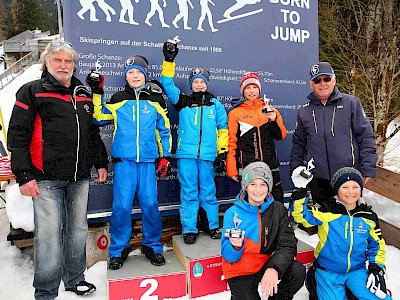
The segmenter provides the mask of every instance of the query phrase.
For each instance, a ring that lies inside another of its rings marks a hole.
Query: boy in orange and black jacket
[[[282,117],[278,110],[270,105],[267,111],[265,102],[260,98],[261,86],[257,72],[250,72],[244,74],[240,82],[240,89],[245,101],[233,109],[228,115],[229,142],[227,160],[227,175],[234,180],[240,182],[240,174],[239,169],[244,169],[247,165],[253,161],[258,160],[265,162],[271,169],[273,177],[273,186],[271,192],[275,200],[283,203],[283,189],[281,183],[279,167],[279,162],[274,140],[283,140],[286,136],[286,129],[284,125]]]

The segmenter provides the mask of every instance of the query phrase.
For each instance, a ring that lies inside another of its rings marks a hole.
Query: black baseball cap
[[[312,80],[322,75],[335,76],[334,71],[330,63],[326,62],[318,62],[318,63],[312,66],[309,74],[310,80]]]

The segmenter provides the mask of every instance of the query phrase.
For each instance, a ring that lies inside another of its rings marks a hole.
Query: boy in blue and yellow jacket
[[[114,94],[108,104],[102,101],[102,87],[104,79],[102,74],[99,81],[89,74],[87,81],[93,90],[94,118],[97,122],[110,121],[114,123],[114,129],[111,153],[114,163],[113,202],[110,228],[111,242],[109,249],[110,258],[109,269],[120,269],[129,253],[130,247],[129,241],[132,233],[131,218],[132,203],[137,192],[142,215],[143,228],[142,251],[154,266],[165,265],[165,260],[162,254],[163,247],[160,241],[162,233],[162,223],[160,213],[158,209],[157,194],[155,161],[158,160],[158,171],[160,176],[165,176],[168,170],[171,147],[170,123],[166,114],[165,103],[160,85],[155,81],[148,81],[148,62],[145,57],[138,55],[128,58],[125,64],[124,77],[127,81],[125,89]]]
[[[185,95],[174,85],[175,65],[174,59],[178,51],[176,46],[173,52],[169,50],[165,42],[163,50],[165,59],[162,65],[161,82],[170,101],[179,112],[179,122],[178,141],[176,155],[178,166],[178,178],[181,186],[180,201],[181,199],[180,214],[182,226],[182,231],[185,243],[192,244],[196,242],[198,231],[196,226],[199,207],[203,208],[207,214],[211,238],[220,240],[221,234],[219,230],[218,203],[216,198],[215,173],[214,166],[219,170],[225,168],[225,160],[228,149],[228,137],[227,114],[222,104],[208,90],[209,74],[206,68],[194,68],[189,75],[189,84],[193,91],[191,95]]]
[[[319,300],[330,299],[335,295],[335,299],[346,299],[345,286],[359,299],[392,299],[387,293],[384,276],[385,268],[385,242],[382,237],[378,217],[367,204],[363,203],[361,197],[363,185],[363,177],[359,171],[351,167],[345,167],[338,170],[331,179],[331,185],[336,195],[334,200],[315,205],[309,209],[307,205],[309,197],[305,188],[307,184],[313,177],[306,179],[300,175],[301,166],[293,171],[292,178],[294,184],[298,189],[292,193],[291,213],[295,221],[307,227],[318,225],[319,242],[314,252],[315,260],[315,277],[317,285],[316,289]],[[368,260],[368,270],[365,268]]]

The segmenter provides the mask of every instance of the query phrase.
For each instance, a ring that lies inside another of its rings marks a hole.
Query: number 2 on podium
[[[140,283],[140,287],[143,288],[147,286],[147,285],[151,285],[150,286],[146,292],[140,297],[140,300],[159,300],[159,296],[157,295],[150,295],[157,290],[158,286],[158,281],[154,279],[145,279]]]

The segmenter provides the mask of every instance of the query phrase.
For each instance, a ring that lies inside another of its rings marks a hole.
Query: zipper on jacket
[[[202,96],[202,101],[200,111],[200,130],[199,137],[198,154],[198,160],[200,157],[201,146],[202,138],[202,131],[203,115],[203,111],[204,105],[205,95]]]
[[[325,147],[325,151],[327,159],[327,165],[329,177],[330,177],[334,174],[331,174],[330,162],[329,157],[329,151],[327,142],[326,125],[325,127],[326,121],[326,106],[324,105],[322,109],[323,121],[323,134]]]
[[[198,107],[196,107],[196,111],[194,117],[194,125],[196,126],[198,122],[197,118],[198,120]]]
[[[353,216],[350,215],[350,213],[348,213],[350,218],[350,224],[348,228],[350,236],[349,247],[347,258],[348,262],[348,267],[346,272],[350,272],[349,271],[351,267],[351,256],[353,243],[354,239],[353,230]]]
[[[332,120],[331,125],[331,133],[333,137],[335,136],[334,131],[335,114],[336,112],[336,107],[335,105],[333,112]]]
[[[139,162],[140,160],[140,155],[139,140],[140,136],[139,135],[139,125],[140,127],[139,120],[139,116],[140,106],[139,99],[140,91],[138,92],[137,93],[135,89],[136,101],[136,138],[136,149],[137,157],[136,162]]]
[[[75,111],[75,114],[77,126],[77,139],[76,158],[75,168],[74,177],[75,182],[77,179],[78,166],[79,156],[80,138],[80,124],[77,110],[76,101],[76,91],[79,86],[78,86],[74,88],[73,96],[70,95],[71,101]]]
[[[317,133],[318,133],[317,123],[316,122],[315,112],[313,109],[312,113],[314,124],[316,134]]]
[[[263,224],[261,215],[260,210],[262,208],[258,207],[258,213],[259,231],[260,250],[261,252],[261,248],[262,242],[264,240],[263,246],[266,247],[267,245],[266,231],[266,229],[265,227],[263,231]],[[264,235],[264,239],[263,240],[263,235]]]
[[[351,149],[352,163],[354,167],[355,161],[354,148],[353,143],[352,128],[350,128],[350,137]]]
[[[265,235],[264,242],[264,246],[266,249],[267,245],[268,240],[267,242],[268,229],[266,228],[264,228],[264,237]]]

